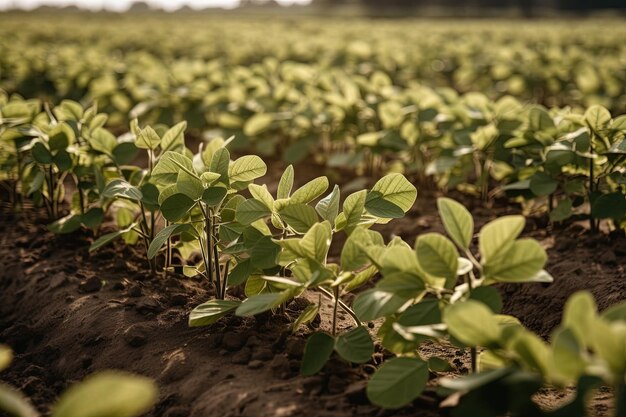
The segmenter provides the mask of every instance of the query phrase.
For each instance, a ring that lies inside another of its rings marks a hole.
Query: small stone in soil
[[[122,291],[126,288],[124,283],[120,281],[119,281],[115,283],[114,283],[112,287],[113,290],[118,291]]]
[[[175,294],[170,297],[170,301],[173,306],[185,306],[187,303],[187,297],[183,294]]]
[[[231,351],[235,351],[243,347],[247,341],[247,337],[244,333],[240,333],[229,332],[224,334],[222,342],[223,347]]]
[[[266,347],[262,347],[255,350],[254,351],[252,355],[252,359],[255,360],[267,361],[272,359],[274,356],[272,350]]]
[[[87,293],[91,293],[96,292],[100,290],[102,286],[102,282],[96,277],[92,277],[82,281],[79,285],[80,292],[81,291]]]
[[[231,362],[234,364],[247,365],[250,360],[251,355],[251,351],[250,348],[244,347],[232,356]]]
[[[124,333],[124,339],[130,347],[138,347],[142,346],[146,343],[148,334],[151,329],[150,325],[143,323],[137,323],[128,327]]]
[[[263,361],[259,360],[251,360],[248,364],[248,368],[253,369],[258,369],[262,367],[263,367],[264,364]]]
[[[303,355],[306,343],[305,339],[295,338],[290,338],[286,343],[285,351],[290,357],[301,358]]]
[[[286,355],[279,354],[281,355],[276,355],[270,363],[270,368],[274,374],[282,378],[288,378],[290,370],[290,366],[289,361]]]
[[[128,295],[130,297],[139,297],[142,295],[142,291],[140,286],[136,284],[132,285],[128,288],[127,296]]]

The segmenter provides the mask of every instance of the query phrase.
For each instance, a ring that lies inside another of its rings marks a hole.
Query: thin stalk
[[[204,206],[204,203],[200,202],[199,205],[204,218],[205,246],[204,253],[205,251],[205,264],[206,274],[208,279],[211,284],[213,283],[214,272],[213,259],[213,252],[212,248],[213,244],[212,233],[211,220],[207,211]],[[216,287],[216,295],[220,294],[219,283],[215,283]]]
[[[144,242],[147,254],[152,238],[148,225],[147,218],[145,212],[145,208],[142,202],[140,200],[140,212],[142,219],[141,225],[140,226],[144,234]],[[151,273],[156,274],[156,266],[155,259],[148,259],[148,262]]]
[[[338,302],[339,307],[340,307],[348,314],[352,317],[358,327],[362,324],[352,309],[339,299]],[[324,288],[320,287],[319,287],[315,289],[319,290],[318,291],[332,300],[334,300],[334,297],[332,293]]]
[[[591,196],[594,191],[594,159],[589,157],[589,202],[591,205]],[[592,215],[590,210],[589,218],[590,224],[590,229],[593,234],[597,233],[597,228],[595,220]],[[593,155],[594,150],[592,145],[590,149]],[[592,135],[591,141],[595,140],[595,135]]]
[[[337,314],[339,302],[339,287],[337,286],[338,287],[334,287],[334,294],[333,292],[334,300],[333,312],[332,321],[332,335],[334,336],[336,335],[337,319]]]
[[[165,272],[167,276],[167,271],[168,269],[171,265],[172,258],[171,237],[168,237],[166,244],[166,251],[165,268]],[[168,227],[169,225],[169,221],[165,219],[165,226]]]
[[[476,373],[477,371],[477,349],[474,345],[470,348],[471,362],[471,369],[472,373]],[[471,294],[472,288],[472,279],[469,273],[465,275],[465,280],[468,286],[468,287]]]
[[[227,278],[229,273],[230,261],[229,259],[225,264],[224,269],[223,277],[224,277],[223,281],[224,283],[223,287],[223,291],[221,299],[224,299],[226,294],[227,286]]]

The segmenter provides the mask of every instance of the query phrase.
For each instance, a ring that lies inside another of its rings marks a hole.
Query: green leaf
[[[212,157],[209,170],[212,172],[220,174],[219,182],[229,186],[229,175],[230,155],[229,151],[225,148],[220,148],[215,151]]]
[[[600,219],[608,218],[620,221],[626,214],[626,197],[620,192],[615,192],[617,193],[604,194],[595,199],[592,203],[591,208],[591,214],[593,218]]]
[[[141,201],[143,197],[142,192],[137,188],[126,181],[122,179],[114,179],[106,185],[105,189],[102,192],[102,196],[106,198],[112,198],[119,197],[129,199],[135,201]]]
[[[319,312],[319,304],[311,304],[306,307],[294,322],[293,327],[292,325],[293,332],[297,331],[300,326],[310,323],[316,318]],[[332,346],[331,351],[332,353]]]
[[[115,162],[118,166],[129,164],[134,160],[138,153],[138,149],[133,143],[129,142],[122,142],[114,147],[111,152],[111,157]]]
[[[202,194],[201,200],[206,204],[211,207],[215,207],[219,205],[223,201],[227,194],[227,188],[216,186],[218,187],[210,187],[205,190]]]
[[[359,326],[339,336],[335,342],[335,349],[342,358],[350,362],[357,363],[365,363],[369,361],[374,352],[374,345],[367,329],[363,326]]]
[[[71,233],[77,230],[81,227],[81,216],[74,214],[71,214],[59,219],[52,223],[48,225],[48,230],[56,234],[66,234]]]
[[[240,284],[246,281],[250,275],[254,272],[250,259],[246,259],[246,260],[239,262],[230,272],[227,279],[228,286],[232,287]]]
[[[314,208],[305,204],[291,204],[279,210],[279,214],[284,221],[298,233],[306,233],[318,220],[317,214]]]
[[[380,233],[366,229],[358,228],[348,238],[343,246],[341,253],[341,266],[344,271],[355,271],[370,263],[367,253],[362,248],[374,245],[384,247],[384,241]]]
[[[196,202],[189,197],[181,193],[177,193],[165,199],[161,205],[161,211],[163,215],[167,220],[171,222],[175,222],[179,220],[187,214]]]
[[[555,192],[557,188],[558,184],[552,177],[547,174],[543,172],[536,172],[530,179],[530,189],[535,196],[546,196],[551,194]]]
[[[216,322],[220,319],[236,309],[241,303],[240,301],[222,300],[211,300],[199,305],[192,310],[189,317],[189,327],[200,327],[210,325]]]
[[[248,182],[263,176],[267,171],[267,166],[260,157],[253,155],[247,155],[239,158],[230,164],[229,171],[230,182]]]
[[[448,332],[458,340],[468,346],[481,346],[488,347],[499,342],[501,330],[495,317],[489,308],[479,301],[468,300],[464,302],[460,302],[448,306],[444,311],[443,321],[448,327]]]
[[[593,105],[587,109],[584,115],[584,119],[590,129],[597,133],[601,131],[606,128],[611,120],[611,114],[607,109],[602,106],[598,105]]]
[[[384,200],[393,204],[401,208],[405,214],[413,205],[417,196],[417,190],[402,174],[394,173],[385,176],[378,181],[371,190],[371,192],[379,192]]]
[[[573,203],[571,199],[565,198],[559,202],[555,208],[551,211],[549,215],[551,221],[556,222],[562,221],[568,218],[572,215],[572,209]]]
[[[134,227],[134,223],[130,227],[103,235],[91,244],[89,250],[90,252],[94,251],[120,237],[129,231]]]
[[[306,233],[299,243],[300,246],[310,258],[314,259],[325,265],[327,255],[331,244],[332,232],[330,224],[326,221],[319,223],[315,223]]]
[[[259,113],[254,115],[246,121],[244,126],[243,131],[246,136],[255,136],[260,134],[266,131],[271,125],[274,120],[273,114]]]
[[[371,378],[367,387],[367,395],[369,400],[377,406],[389,409],[396,409],[409,404],[421,395],[428,381],[428,367],[427,363],[418,358],[400,357],[386,361]]]
[[[438,278],[445,278],[446,282],[445,288],[453,288],[456,282],[458,266],[458,252],[453,243],[442,235],[437,233],[428,233],[418,237],[415,246],[418,261],[421,267],[426,273]]]
[[[153,150],[157,148],[161,142],[161,138],[153,128],[149,126],[141,130],[135,141],[135,147],[142,149],[149,149]]]
[[[311,376],[319,372],[324,366],[332,354],[335,342],[334,338],[325,333],[318,332],[311,335],[308,339],[305,348],[300,370],[300,373],[304,376]]]
[[[373,289],[367,290],[357,295],[353,304],[353,309],[359,319],[363,321],[369,321],[395,313],[407,302],[407,299],[389,292],[381,291],[375,288]]]
[[[438,210],[446,231],[457,245],[464,249],[469,249],[472,238],[474,227],[473,218],[467,209],[461,204],[449,198],[438,198],[437,201]]]
[[[281,302],[283,298],[284,293],[261,293],[263,294],[254,295],[243,301],[236,311],[236,315],[239,316],[247,317],[256,315],[272,309],[278,306]]]
[[[103,128],[97,128],[92,131],[90,137],[87,138],[89,143],[94,150],[108,155],[112,155],[113,151],[118,144],[116,137],[107,130]]]
[[[364,208],[367,194],[367,190],[361,190],[348,196],[344,202],[343,207],[343,213],[346,222],[344,228],[349,236],[360,223]]]
[[[178,175],[176,184],[178,192],[183,194],[193,200],[198,200],[202,197],[205,190],[204,189],[202,181],[195,175],[191,175],[185,171],[181,170]]]
[[[384,218],[400,218],[404,216],[404,211],[400,207],[389,201],[385,200],[382,194],[376,191],[370,191],[367,195],[364,207],[371,214],[377,217]]]
[[[148,411],[157,400],[158,389],[154,382],[147,378],[116,371],[104,371],[95,375],[89,376],[83,382],[73,386],[63,394],[53,410],[52,417],[101,417],[105,416],[126,417],[138,416]]]
[[[66,150],[62,149],[56,153],[53,157],[53,161],[60,171],[68,171],[72,168],[73,162],[69,154]]]
[[[8,416],[21,417],[39,417],[40,415],[27,398],[23,396],[20,392],[7,385],[0,383],[0,411],[8,413]]]
[[[278,186],[277,191],[277,199],[285,199],[289,197],[293,187],[294,181],[294,170],[293,165],[289,165],[285,170],[281,176]]]
[[[542,270],[547,260],[547,255],[545,251],[538,242],[532,239],[521,239],[512,243],[508,251],[497,258],[493,258],[484,264],[484,276],[495,281],[514,282],[523,282],[531,279]]]
[[[327,190],[329,185],[328,178],[324,176],[313,179],[295,191],[290,198],[290,204],[306,204],[312,201],[321,195]]]
[[[197,234],[193,226],[189,224],[173,224],[164,228],[160,231],[156,235],[150,244],[147,253],[148,259],[154,258],[165,242],[173,235],[178,234],[184,232],[197,236]]]
[[[339,187],[335,185],[332,192],[327,196],[320,200],[315,207],[316,210],[322,219],[329,221],[334,226],[339,210],[340,198],[340,192]]]
[[[272,210],[274,206],[274,200],[268,189],[266,184],[261,185],[253,184],[249,184],[248,188],[253,198],[257,200],[262,201],[268,208],[268,209]]]
[[[500,314],[502,307],[502,300],[498,291],[496,288],[489,286],[484,286],[473,289],[470,294],[470,299],[481,302],[487,306],[495,314]]]
[[[180,170],[184,171],[191,176],[197,176],[193,167],[192,160],[182,154],[170,151],[168,151],[161,155],[158,162],[152,171],[151,176],[154,181],[161,184],[167,185],[176,183]]]
[[[39,142],[35,142],[32,148],[31,153],[34,160],[38,163],[48,165],[53,163],[53,156],[43,143]]]
[[[514,241],[523,230],[525,223],[524,216],[514,215],[512,216],[503,216],[489,223],[482,228],[479,235],[479,247],[481,255],[481,261],[484,265],[492,260],[496,260],[503,255],[507,254]]]
[[[187,127],[187,121],[183,121],[170,128],[163,136],[161,142],[161,148],[165,151],[181,151],[184,147],[184,132]]]
[[[91,229],[95,229],[101,224],[104,219],[104,212],[102,208],[98,207],[92,207],[80,216],[80,220],[82,224]]]
[[[244,225],[248,225],[259,219],[269,216],[271,213],[270,209],[262,202],[258,200],[254,199],[248,199],[240,204],[237,208],[236,213],[235,220]]]

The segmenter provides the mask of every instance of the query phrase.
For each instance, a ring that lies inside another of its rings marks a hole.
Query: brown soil
[[[384,411],[368,404],[364,390],[366,377],[383,357],[380,348],[370,364],[355,367],[334,358],[319,376],[304,378],[298,372],[306,335],[312,330],[304,328],[292,336],[288,317],[264,315],[248,319],[229,317],[208,328],[191,329],[186,326],[189,309],[208,298],[208,288],[202,280],[173,276],[151,276],[142,258],[142,248],[129,248],[120,243],[93,253],[87,251],[93,237],[87,232],[78,232],[68,236],[55,236],[47,231],[41,216],[35,210],[17,216],[5,207],[0,217],[0,342],[10,345],[16,351],[16,360],[0,378],[22,390],[45,415],[56,397],[72,383],[95,371],[111,368],[125,370],[153,377],[160,387],[160,399],[149,416],[435,416],[447,414],[439,410],[434,396],[430,390],[410,407],[397,411]],[[580,226],[574,224],[561,228],[551,228],[540,218],[530,218],[524,234],[540,240],[550,254],[548,269],[556,279],[552,285],[530,284],[501,286],[505,313],[516,315],[529,328],[546,338],[559,322],[564,302],[571,293],[581,289],[591,290],[602,309],[626,298],[626,240],[622,237],[601,235],[592,237]],[[400,235],[412,244],[416,235],[429,231],[444,231],[436,213],[435,194],[418,196],[418,203],[406,218],[393,222],[381,229],[387,236]],[[477,227],[502,214],[520,212],[517,207],[496,202],[490,210],[477,201],[461,198],[475,215]],[[425,345],[423,354],[438,353],[449,358],[461,372],[467,369],[467,354],[456,349]],[[562,401],[563,394],[549,391],[539,399],[546,407]],[[309,301],[299,298],[288,306],[287,315],[294,318]],[[321,173],[321,169],[296,168],[296,177],[309,179]],[[327,328],[329,320],[329,310],[322,312],[319,326]],[[606,405],[595,407],[597,415],[607,415]],[[268,174],[268,182],[277,180],[277,169]],[[347,316],[340,326],[351,326]]]

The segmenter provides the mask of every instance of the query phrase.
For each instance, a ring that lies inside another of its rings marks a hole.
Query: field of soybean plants
[[[74,11],[0,12],[0,415],[18,417],[289,417],[405,416],[501,417],[626,417],[626,23],[616,18],[564,19],[379,19],[197,12],[94,13]]]

